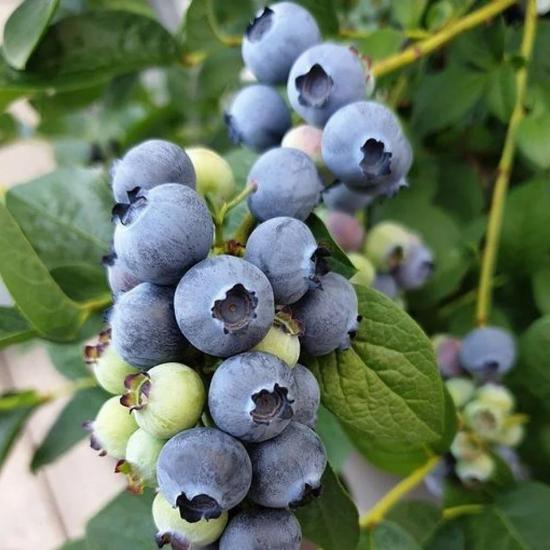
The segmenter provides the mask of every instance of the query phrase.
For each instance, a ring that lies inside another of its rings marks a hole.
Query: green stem
[[[484,506],[480,504],[469,504],[467,505],[460,505],[443,509],[442,515],[445,520],[451,520],[458,517],[465,515],[473,514],[477,514],[483,512]]]
[[[234,235],[234,239],[238,242],[244,245],[248,239],[250,233],[253,228],[255,223],[255,218],[249,211],[243,219],[240,224],[237,228]]]
[[[367,513],[361,517],[359,523],[361,528],[370,528],[375,526],[382,520],[392,507],[396,505],[399,500],[417,486],[436,466],[440,460],[441,456],[433,456],[423,465],[415,470],[408,476],[401,481],[380,499],[374,507]]]
[[[507,131],[501,157],[497,170],[497,177],[494,187],[489,216],[486,239],[486,243],[482,258],[476,314],[476,322],[478,326],[483,326],[487,323],[490,313],[492,298],[492,282],[495,269],[500,238],[506,195],[515,153],[517,132],[524,115],[524,103],[527,87],[528,65],[532,55],[537,23],[536,0],[528,0],[526,8],[524,30],[520,53],[525,63],[516,73],[516,98]]]
[[[428,55],[450,41],[458,35],[479,25],[487,21],[505,10],[517,2],[517,0],[494,0],[481,8],[448,25],[430,37],[413,44],[401,52],[391,56],[374,64],[372,68],[372,72],[376,77],[380,77],[410,64],[420,58]]]

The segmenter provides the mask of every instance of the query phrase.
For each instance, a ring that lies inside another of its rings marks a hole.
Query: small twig
[[[442,515],[445,520],[449,520],[465,515],[476,514],[480,513],[484,510],[484,506],[480,504],[468,504],[466,505],[460,505],[447,508],[443,509]]]

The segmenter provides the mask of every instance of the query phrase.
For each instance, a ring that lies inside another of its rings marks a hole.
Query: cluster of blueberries
[[[292,550],[300,547],[301,530],[292,510],[318,496],[327,462],[325,448],[314,430],[321,390],[311,372],[297,362],[302,350],[313,357],[348,348],[359,327],[358,300],[351,282],[328,268],[328,250],[320,245],[304,221],[323,198],[331,211],[356,211],[378,196],[390,196],[403,186],[412,161],[411,149],[394,115],[383,105],[365,100],[369,71],[355,50],[337,44],[321,44],[318,26],[307,10],[288,1],[262,9],[247,29],[243,42],[243,61],[259,82],[238,92],[225,116],[232,138],[262,153],[248,174],[248,208],[258,223],[242,248],[213,249],[214,225],[222,203],[230,198],[235,185],[230,166],[213,151],[197,148],[186,151],[163,140],[151,140],[135,146],[113,165],[111,183],[115,199],[113,251],[104,261],[115,302],[109,316],[109,327],[85,353],[100,385],[113,395],[90,424],[92,447],[119,460],[116,470],[127,474],[130,488],[138,493],[146,486],[159,488],[152,508],[160,545],[169,543],[175,548],[201,548],[216,543],[221,550],[278,548]],[[432,272],[431,254],[416,235],[395,224],[381,225],[367,235],[365,251],[379,280],[388,279],[405,289],[419,287]],[[290,113],[273,85],[288,81],[289,103],[308,124],[289,131]],[[337,181],[326,189],[322,173]],[[365,285],[366,269],[358,265],[360,281]]]
[[[437,495],[441,495],[445,477],[454,476],[468,486],[489,481],[497,470],[497,459],[504,461],[516,477],[521,478],[526,474],[514,448],[520,444],[524,436],[526,417],[515,412],[515,400],[513,395],[501,382],[502,377],[514,366],[516,359],[516,344],[511,334],[502,328],[488,326],[472,330],[462,339],[446,335],[436,335],[433,340],[439,368],[456,408],[461,421],[460,426],[447,456],[426,480],[428,488]]]

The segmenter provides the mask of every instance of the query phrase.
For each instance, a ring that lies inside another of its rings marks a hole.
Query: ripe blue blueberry
[[[424,285],[433,274],[435,266],[431,250],[421,243],[412,245],[404,261],[399,265],[394,274],[397,285],[405,290],[410,290],[417,289]]]
[[[488,379],[498,376],[502,376],[511,369],[514,364],[516,357],[516,344],[511,334],[506,330],[496,327],[482,327],[474,330],[467,334],[463,340],[459,355],[462,366],[471,373],[481,378]]]
[[[333,113],[347,104],[364,99],[366,95],[366,78],[365,69],[361,60],[355,51],[346,46],[329,43],[325,43],[311,47],[301,54],[292,66],[288,79],[287,90],[289,100],[294,110],[309,124],[320,127],[324,126]]]
[[[363,226],[355,216],[341,211],[330,211],[326,217],[325,223],[328,230],[336,243],[346,252],[359,250],[364,242],[365,232]]]
[[[191,188],[195,189],[195,173],[192,162],[183,149],[173,143],[161,140],[149,140],[138,145],[129,150],[121,160],[115,162],[112,169],[112,187],[114,196],[117,202],[125,203],[129,202],[128,192],[138,187],[144,190],[148,190],[158,185],[166,183],[175,183],[182,184]]]
[[[322,197],[324,203],[328,209],[343,212],[349,214],[353,214],[367,206],[373,202],[376,197],[369,194],[352,189],[341,182],[336,182],[325,190]]]
[[[302,365],[298,364],[292,370],[294,375],[295,393],[294,415],[293,420],[306,425],[311,428],[314,428],[317,420],[317,413],[320,403],[320,389],[317,380],[310,370]]]
[[[219,357],[227,357],[248,350],[260,342],[270,329],[274,319],[274,304],[273,291],[267,278],[256,266],[242,259],[233,256],[221,255],[204,260],[189,270],[181,280],[177,288],[174,302],[177,322],[185,337],[197,348],[205,353]]]
[[[256,151],[261,152],[278,145],[291,124],[290,112],[284,101],[274,88],[264,85],[251,85],[244,88],[236,95],[228,109],[224,114],[224,119],[228,128],[229,136],[234,143],[238,143]]]
[[[464,376],[464,371],[460,365],[459,352],[462,343],[461,339],[444,334],[433,336],[432,341],[436,355],[437,364],[442,377],[446,379],[449,378]]]
[[[256,266],[265,274],[272,286],[276,304],[291,304],[300,299],[309,289],[318,285],[320,276],[329,272],[325,257],[329,255],[328,250],[319,247],[311,231],[302,221],[288,217],[276,217],[261,223],[251,234],[246,245],[245,259]]]
[[[274,508],[283,508],[296,507],[306,504],[313,498],[320,494],[322,476],[327,464],[326,451],[320,439],[315,432],[303,424],[292,422],[279,436],[264,442],[249,445],[248,449],[252,466],[253,477],[249,495],[250,499],[259,505]]]
[[[214,421],[219,428],[233,436],[245,441],[260,442],[276,436],[284,430],[293,417],[296,399],[293,372],[283,361],[271,354],[259,352],[249,352],[227,358],[216,370],[212,378],[208,396],[209,409]]]
[[[157,464],[157,478],[160,492],[173,507],[178,507],[182,518],[191,523],[206,519],[218,518],[226,511],[238,505],[247,495],[251,482],[252,471],[249,456],[241,443],[222,431],[212,428],[194,428],[180,433],[169,440],[162,449]]]
[[[382,293],[392,300],[396,300],[399,296],[399,289],[393,275],[386,273],[378,273],[375,278],[373,282],[372,287],[376,290]]]
[[[244,35],[242,46],[242,54],[245,64],[252,72],[260,82],[275,84],[286,82],[291,66],[299,55],[308,48],[320,42],[321,36],[319,28],[315,20],[307,10],[292,2],[278,2],[260,10],[254,19],[248,26]]]
[[[352,285],[341,275],[334,273],[329,273],[321,278],[319,288],[312,289],[306,293],[304,297],[292,306],[293,315],[302,323],[304,332],[300,339],[303,347],[308,353],[315,356],[324,355],[336,349],[347,349],[350,345],[350,337],[354,336],[358,326],[358,304],[356,295]]]
[[[288,148],[274,148],[262,155],[254,164],[248,176],[248,181],[257,186],[256,190],[248,199],[248,205],[253,215],[261,221],[280,216],[288,216],[302,220],[306,219],[320,200],[322,188],[322,183],[314,163],[307,154],[296,149]]]
[[[213,239],[213,223],[205,202],[193,189],[177,184],[164,184],[147,191],[140,191],[131,197],[132,203],[128,205],[117,204],[113,212],[118,219],[114,235],[114,248],[124,263],[138,279],[156,284],[167,285],[176,284],[188,269],[208,255]]]
[[[380,186],[401,186],[401,180],[407,173],[412,163],[412,151],[396,117],[388,108],[379,103],[371,101],[357,101],[342,108],[333,115],[324,129],[322,143],[322,154],[326,165],[333,174],[348,185],[363,190],[375,190]]]
[[[113,250],[110,253],[102,258],[102,263],[106,270],[109,285],[114,299],[115,299],[121,294],[130,290],[143,281],[138,280],[128,267],[121,260]]]
[[[240,512],[230,520],[219,542],[219,550],[257,550],[261,549],[286,550],[299,550],[302,538],[301,527],[294,514],[285,510],[278,510],[257,508]]]
[[[176,322],[173,305],[174,289],[167,287],[162,287],[148,283],[142,283],[133,289],[122,295],[113,306],[110,321],[112,332],[112,345],[115,351],[127,362],[136,367],[147,369],[159,364],[183,359],[188,346],[187,342],[181,333]]]

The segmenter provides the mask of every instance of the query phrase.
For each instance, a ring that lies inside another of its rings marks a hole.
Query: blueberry
[[[188,344],[179,329],[175,319],[173,306],[174,290],[168,287],[162,287],[147,283],[142,283],[120,297],[113,307],[110,321],[112,332],[112,345],[115,351],[127,362],[134,366],[146,369],[162,363],[180,360],[184,358]]]
[[[127,391],[121,400],[122,404],[130,408],[139,426],[149,434],[160,439],[167,439],[181,431],[195,426],[202,413],[206,398],[204,385],[198,373],[189,367],[179,363],[166,363],[154,367],[147,372],[127,377],[125,382]]]
[[[274,320],[274,302],[272,288],[267,278],[256,266],[240,258],[224,255],[220,255],[202,261],[187,272],[178,285],[175,296],[175,309],[178,325],[185,336],[197,348],[205,353],[219,357],[227,357],[248,350],[260,342],[268,332]]]
[[[212,428],[196,428],[179,433],[168,441],[161,451],[157,464],[157,476],[160,492],[171,506],[177,506],[183,519],[192,523],[205,519],[218,518],[226,511],[238,505],[246,496],[250,488],[252,473],[251,463],[248,454],[241,443],[222,431]]]
[[[366,95],[366,78],[365,69],[361,60],[355,51],[346,46],[329,43],[325,43],[311,47],[303,52],[294,63],[290,71],[287,87],[288,98],[294,110],[309,124],[320,127],[324,126],[331,115],[347,104],[364,99]]]
[[[248,199],[248,204],[251,212],[257,219],[261,221],[280,216],[287,216],[304,221],[320,201],[322,187],[322,183],[314,163],[305,153],[296,149],[288,148],[274,148],[261,156],[254,164],[248,176],[248,181],[256,185],[257,189]]]
[[[244,35],[242,46],[242,54],[245,64],[252,72],[260,82],[275,84],[285,82],[292,65],[298,56],[308,48],[320,42],[321,36],[319,28],[315,20],[307,10],[292,2],[278,2],[262,9],[256,15],[254,19],[248,26]]]
[[[94,421],[86,424],[85,427],[91,431],[90,444],[93,449],[100,451],[101,456],[108,455],[119,460],[124,459],[129,438],[138,428],[134,418],[129,414],[128,409],[120,404],[120,399],[117,395],[107,400],[100,409]]]
[[[263,271],[272,286],[276,304],[291,304],[300,299],[308,289],[319,285],[319,277],[328,271],[326,256],[330,253],[326,249],[319,247],[315,238],[309,228],[302,221],[288,217],[276,217],[261,223],[251,234],[246,245],[245,259]]]
[[[245,441],[259,442],[275,437],[284,430],[294,416],[295,394],[293,371],[282,361],[273,355],[260,352],[248,352],[226,359],[216,370],[212,378],[208,396],[209,411],[214,421],[219,428],[233,436]]]
[[[292,148],[300,150],[307,154],[319,168],[323,165],[321,150],[322,130],[313,126],[307,125],[300,125],[289,130],[282,139],[281,147]]]
[[[294,375],[295,390],[294,421],[304,424],[311,428],[314,428],[317,420],[317,413],[320,403],[320,389],[316,379],[309,369],[299,364],[297,364],[292,371]]]
[[[156,464],[160,453],[165,441],[152,436],[142,429],[138,429],[129,438],[126,446],[125,459],[117,464],[116,471],[126,474],[130,491],[140,494],[145,486],[153,488],[157,487],[156,474]]]
[[[235,180],[232,169],[228,162],[222,157],[214,151],[203,147],[187,148],[187,153],[193,164],[196,175],[196,188],[197,192],[204,196],[208,194],[214,201],[220,203],[231,198],[235,189]]]
[[[278,145],[284,135],[291,125],[290,113],[288,107],[275,89],[269,86],[261,85],[251,85],[244,88],[236,95],[228,109],[224,114],[224,119],[228,128],[229,136],[234,143],[238,143],[256,151],[261,152]]]
[[[358,300],[352,285],[341,275],[334,273],[329,273],[320,279],[320,287],[308,291],[304,297],[292,306],[293,313],[296,319],[300,321],[304,328],[304,332],[300,339],[303,347],[309,354],[316,356],[327,354],[336,349],[347,349],[350,345],[350,337],[354,336],[358,326]]]
[[[405,259],[413,243],[417,242],[415,237],[404,227],[394,222],[389,221],[376,224],[367,234],[365,245],[365,253],[378,271],[385,272],[393,272]]]
[[[399,289],[396,282],[394,277],[390,274],[384,273],[378,273],[375,278],[372,284],[372,288],[382,293],[392,300],[397,300],[399,297]]]
[[[326,226],[334,240],[344,251],[356,251],[361,248],[365,234],[363,227],[359,220],[352,215],[343,212],[335,211],[330,211],[326,218]]]
[[[195,189],[195,172],[191,161],[185,151],[175,144],[161,140],[148,140],[130,149],[120,161],[116,161],[112,169],[112,189],[117,202],[125,203],[129,202],[128,192],[138,187],[144,190],[148,190],[158,185],[166,183],[176,183],[185,185],[192,189]]]
[[[282,360],[291,368],[295,366],[299,358],[300,352],[300,344],[298,336],[300,330],[294,330],[278,323],[276,318],[275,324],[269,330],[265,337],[258,344],[252,348],[252,351],[256,351],[269,353],[277,357]]]
[[[113,250],[112,252],[102,258],[102,263],[106,270],[109,285],[114,299],[115,299],[121,294],[130,290],[143,281],[138,280],[128,267],[121,260]]]
[[[219,550],[300,550],[302,536],[300,524],[291,512],[284,510],[278,510],[257,508],[240,512],[231,519],[219,542]]]
[[[177,184],[163,184],[148,191],[140,192],[132,196],[132,203],[128,205],[116,205],[114,212],[118,219],[114,235],[114,249],[135,276],[141,280],[163,285],[172,285],[177,283],[185,271],[208,255],[213,239],[213,223],[205,202],[193,189]]]
[[[424,285],[432,275],[435,267],[431,250],[422,244],[413,244],[410,248],[406,258],[397,268],[394,275],[397,283],[402,289],[407,290],[417,289]]]
[[[278,436],[262,443],[250,444],[248,448],[253,472],[252,483],[249,494],[250,499],[257,504],[272,508],[282,508],[297,507],[308,503],[312,498],[320,494],[322,476],[327,464],[326,452],[320,439],[315,432],[303,424],[293,422]]]
[[[443,457],[438,463],[434,469],[430,471],[424,479],[424,483],[429,493],[440,500],[443,497],[445,488],[444,484],[446,479],[452,471],[452,465]]]
[[[349,280],[352,284],[358,284],[369,287],[373,284],[376,275],[374,267],[370,261],[362,254],[352,252],[347,255],[349,259],[357,270],[353,277]]]
[[[375,197],[369,194],[352,189],[341,182],[336,182],[325,190],[322,197],[324,203],[328,209],[349,214],[354,214],[367,206],[373,202]]]
[[[468,486],[487,481],[492,477],[495,469],[495,464],[493,458],[489,455],[485,453],[482,453],[470,460],[466,460],[462,459],[458,460],[455,466],[455,472],[459,479]]]
[[[515,400],[514,396],[510,390],[504,386],[492,383],[487,383],[480,387],[476,392],[476,399],[481,402],[501,410],[505,414],[510,414],[513,410],[515,406]]]
[[[358,101],[342,108],[333,115],[324,129],[322,143],[322,154],[326,165],[336,178],[345,181],[348,186],[352,185],[364,190],[375,189],[382,186],[401,185],[400,180],[407,174],[412,162],[412,151],[395,115],[384,105],[370,101]]]
[[[462,366],[471,373],[482,378],[490,379],[496,376],[501,376],[510,370],[514,364],[516,357],[516,347],[515,342],[510,333],[503,329],[496,327],[483,327],[474,330],[467,334],[463,340],[459,355]]]
[[[178,510],[174,509],[159,492],[155,497],[152,507],[152,513],[154,522],[157,528],[157,533],[155,539],[159,548],[169,543],[173,549],[187,549],[192,550],[198,548],[202,548],[218,540],[224,530],[228,520],[228,516],[227,512],[222,513],[218,518],[208,520],[204,519],[197,522],[190,523],[181,518]]]
[[[461,339],[443,334],[433,336],[432,341],[436,355],[437,364],[440,372],[443,378],[449,378],[461,376],[465,373],[460,364],[459,351],[462,344]]]
[[[493,441],[497,440],[498,435],[504,426],[505,419],[505,415],[499,407],[491,403],[482,402],[477,400],[472,400],[464,407],[463,416],[463,421],[477,436],[483,440]]]

